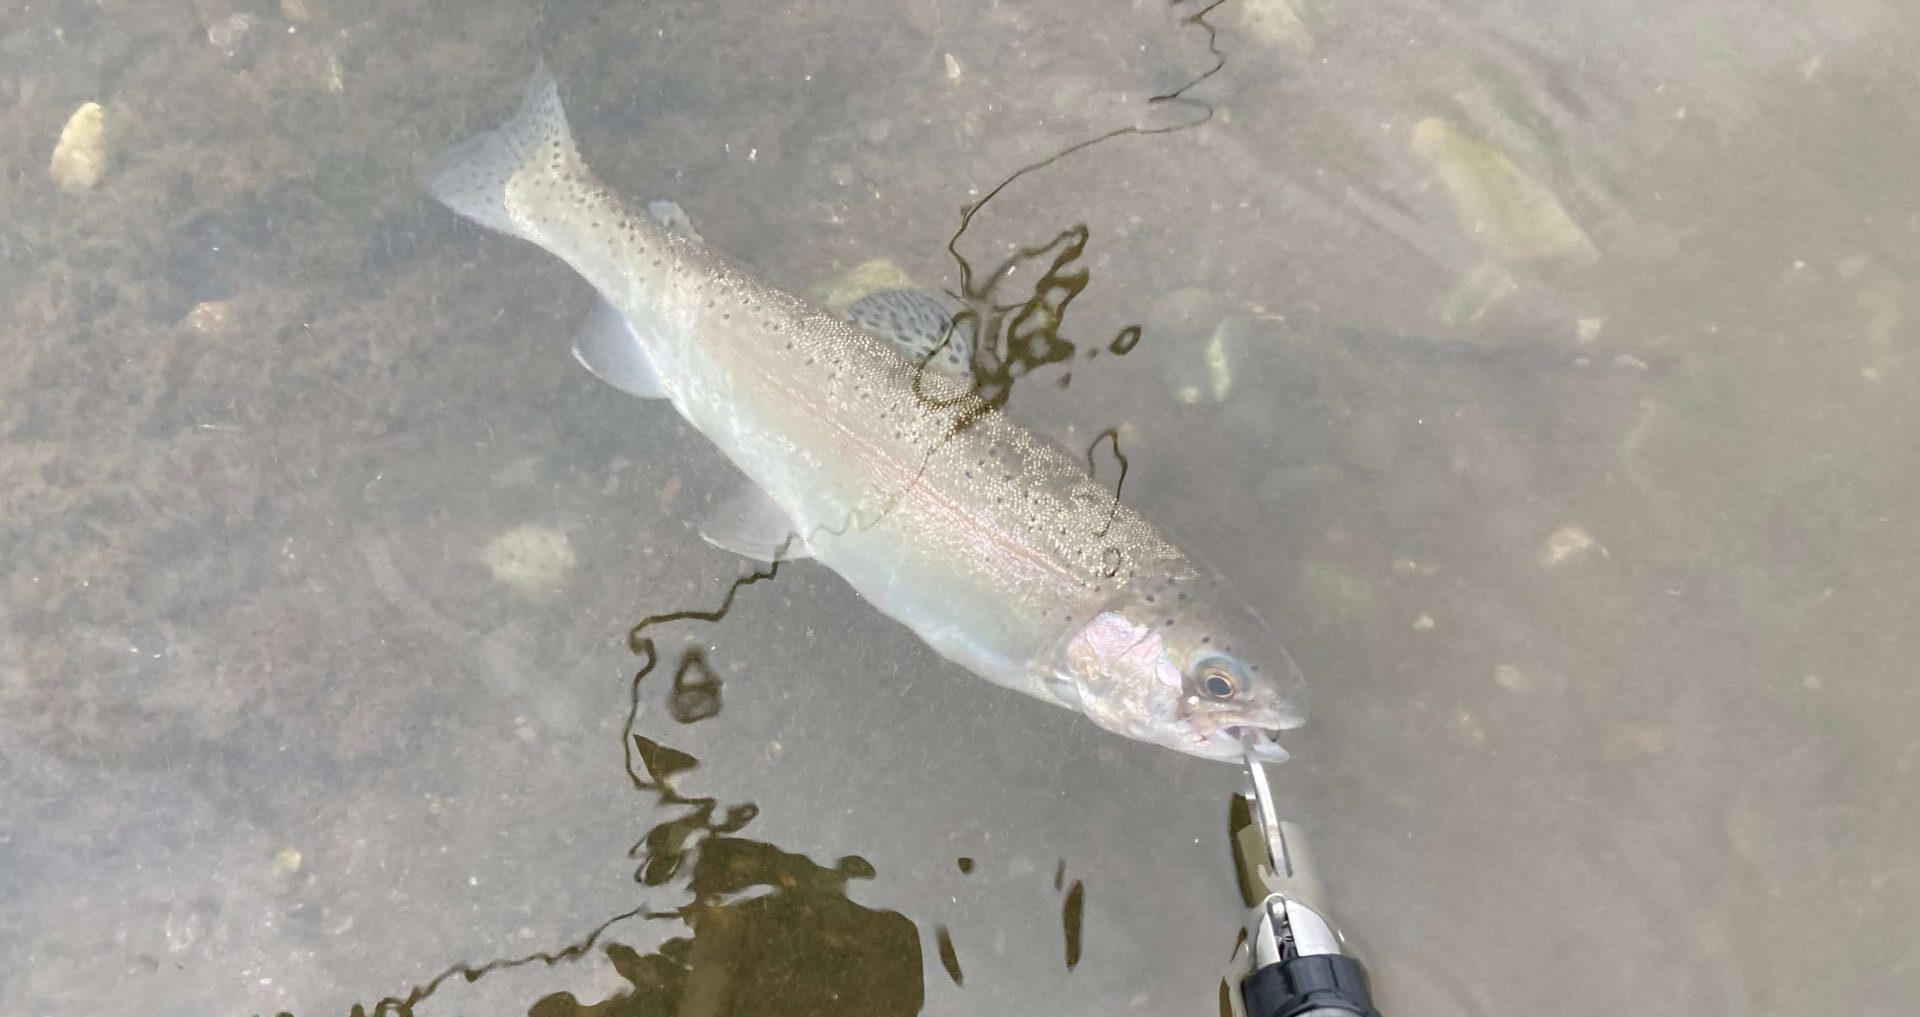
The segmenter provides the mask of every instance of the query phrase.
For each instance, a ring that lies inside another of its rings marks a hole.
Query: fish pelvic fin
[[[700,530],[701,537],[715,547],[761,562],[810,558],[814,551],[787,514],[770,496],[747,480],[717,507]]]
[[[589,190],[597,187],[584,167],[567,124],[556,82],[543,60],[529,79],[518,114],[497,128],[477,134],[445,151],[421,176],[428,193],[454,211],[493,230],[538,241],[531,218],[516,215],[515,191],[536,183]]]

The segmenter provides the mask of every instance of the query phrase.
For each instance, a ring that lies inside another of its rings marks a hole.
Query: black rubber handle
[[[1352,1014],[1361,1017],[1382,1017],[1373,1006],[1367,976],[1358,961],[1338,954],[1324,954],[1293,957],[1258,970],[1246,979],[1241,988],[1248,1017],[1306,1017],[1310,1014]]]

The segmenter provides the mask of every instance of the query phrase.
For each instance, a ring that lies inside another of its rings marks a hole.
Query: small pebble
[[[1235,365],[1248,330],[1246,324],[1227,317],[1230,305],[1221,297],[1198,287],[1186,287],[1163,294],[1150,306],[1144,326],[1144,334],[1158,349],[1165,389],[1176,401],[1190,405],[1223,402],[1231,390]]]
[[[70,193],[80,193],[95,187],[106,172],[109,156],[103,108],[96,102],[88,102],[79,107],[70,117],[60,135],[49,164],[49,174],[60,188]]]
[[[1302,54],[1312,51],[1315,39],[1301,18],[1296,0],[1245,0],[1233,9],[1242,31],[1262,44],[1285,45]]]
[[[1450,716],[1446,726],[1447,733],[1451,740],[1465,748],[1479,750],[1484,748],[1487,736],[1483,725],[1475,715],[1464,707],[1456,709]]]
[[[202,301],[194,306],[186,317],[186,324],[195,331],[205,335],[215,335],[226,331],[231,322],[232,315],[230,303],[226,301]]]
[[[496,537],[481,552],[481,560],[495,579],[527,599],[541,601],[550,599],[561,590],[576,564],[576,558],[566,534],[549,528],[529,525],[515,528]]]
[[[1596,544],[1594,538],[1579,526],[1568,526],[1556,531],[1547,538],[1540,555],[1540,561],[1543,566],[1551,567],[1584,557]]]
[[[252,56],[256,38],[257,19],[250,14],[236,13],[216,21],[208,27],[206,34],[209,43],[229,61],[244,62]]]
[[[1433,629],[1436,624],[1435,619],[1429,614],[1423,612],[1412,622],[1412,628],[1417,631],[1425,631]]]

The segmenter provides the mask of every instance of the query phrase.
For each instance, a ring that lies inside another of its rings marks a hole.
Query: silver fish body
[[[530,240],[563,259],[592,283],[627,325],[626,331],[575,352],[594,371],[636,394],[663,396],[732,460],[751,482],[728,536],[711,540],[763,558],[813,556],[946,657],[991,681],[1076,710],[1123,734],[1210,758],[1240,760],[1245,743],[1270,760],[1286,758],[1272,734],[1305,722],[1304,681],[1283,647],[1216,574],[1194,561],[1092,478],[1077,459],[980,402],[966,378],[925,368],[873,334],[766,283],[690,234],[627,207],[587,171],[570,138],[554,83],[543,67],[536,73],[517,117],[448,151],[425,175],[429,192],[456,211],[494,229]]]

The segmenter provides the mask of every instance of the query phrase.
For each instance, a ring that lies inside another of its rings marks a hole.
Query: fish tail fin
[[[568,127],[555,80],[542,60],[527,84],[518,114],[497,128],[479,133],[445,151],[421,176],[427,192],[457,213],[494,230],[531,239],[532,223],[514,218],[511,194],[524,185],[541,181],[561,188],[598,189],[581,160]]]

